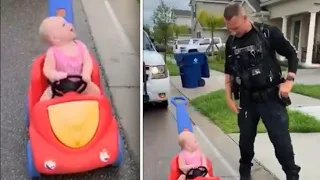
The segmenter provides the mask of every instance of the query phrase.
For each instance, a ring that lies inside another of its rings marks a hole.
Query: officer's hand
[[[284,83],[280,84],[279,95],[281,97],[288,97],[290,92],[291,92],[291,90],[293,86],[293,81],[285,81]]]
[[[235,100],[230,99],[228,100],[227,101],[227,102],[229,109],[233,112],[238,114],[240,109],[242,109],[236,105],[238,104],[234,101]]]

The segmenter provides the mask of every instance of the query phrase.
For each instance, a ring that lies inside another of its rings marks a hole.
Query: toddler
[[[76,36],[73,26],[69,23],[62,17],[56,16],[46,18],[41,24],[39,29],[39,33],[42,40],[46,43],[51,46],[47,51],[43,68],[43,72],[50,82],[52,82],[66,78],[69,75],[80,75],[87,84],[87,88],[82,92],[85,94],[100,94],[100,90],[96,84],[91,81],[91,76],[93,68],[92,60],[88,49],[85,44],[78,40],[75,40]],[[52,98],[52,91],[50,87],[48,87],[43,94],[40,100],[47,100]]]
[[[207,161],[205,155],[200,151],[198,143],[193,133],[189,131],[183,131],[183,132],[179,134],[179,139],[178,137],[179,142],[179,146],[180,146],[182,150],[179,155],[178,158],[178,162],[179,168],[182,172],[182,173],[178,180],[186,180],[186,175],[185,175],[190,169],[194,168],[198,168],[199,166],[203,166],[207,167]],[[208,173],[205,177],[209,177]]]

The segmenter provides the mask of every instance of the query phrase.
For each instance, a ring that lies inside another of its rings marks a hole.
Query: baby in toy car
[[[197,168],[201,166],[208,168],[207,163],[206,156],[200,151],[198,143],[193,133],[189,131],[182,131],[184,132],[180,133],[178,138],[179,144],[182,150],[179,154],[178,158],[178,162],[179,168],[180,169],[182,173],[179,178],[178,180],[186,180],[186,174],[190,169]],[[208,173],[205,177],[209,177]]]
[[[39,33],[41,38],[44,42],[50,46],[46,53],[43,69],[44,74],[50,82],[58,81],[67,78],[68,75],[77,75],[82,76],[82,80],[86,82],[87,86],[83,93],[86,94],[100,94],[100,90],[98,86],[91,81],[91,76],[93,69],[93,63],[88,49],[84,43],[79,40],[76,40],[76,34],[72,25],[66,21],[63,17],[53,16],[54,17],[49,17],[43,20],[39,28]],[[52,91],[50,87],[48,87],[43,94],[40,100],[46,100],[52,98]],[[72,80],[76,81],[75,79]]]

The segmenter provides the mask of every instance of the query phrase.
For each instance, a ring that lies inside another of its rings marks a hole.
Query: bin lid
[[[175,54],[176,61],[178,62],[179,66],[185,66],[198,64],[203,65],[201,64],[207,63],[207,58],[206,54],[197,52],[193,52],[195,53],[186,53],[177,55],[177,57]]]

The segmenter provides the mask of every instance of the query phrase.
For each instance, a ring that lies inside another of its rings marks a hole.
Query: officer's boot
[[[239,169],[240,176],[240,180],[252,180],[251,175],[251,164],[240,164]]]
[[[301,167],[297,166],[296,167],[289,171],[286,171],[287,180],[299,180],[299,173],[301,169]]]

